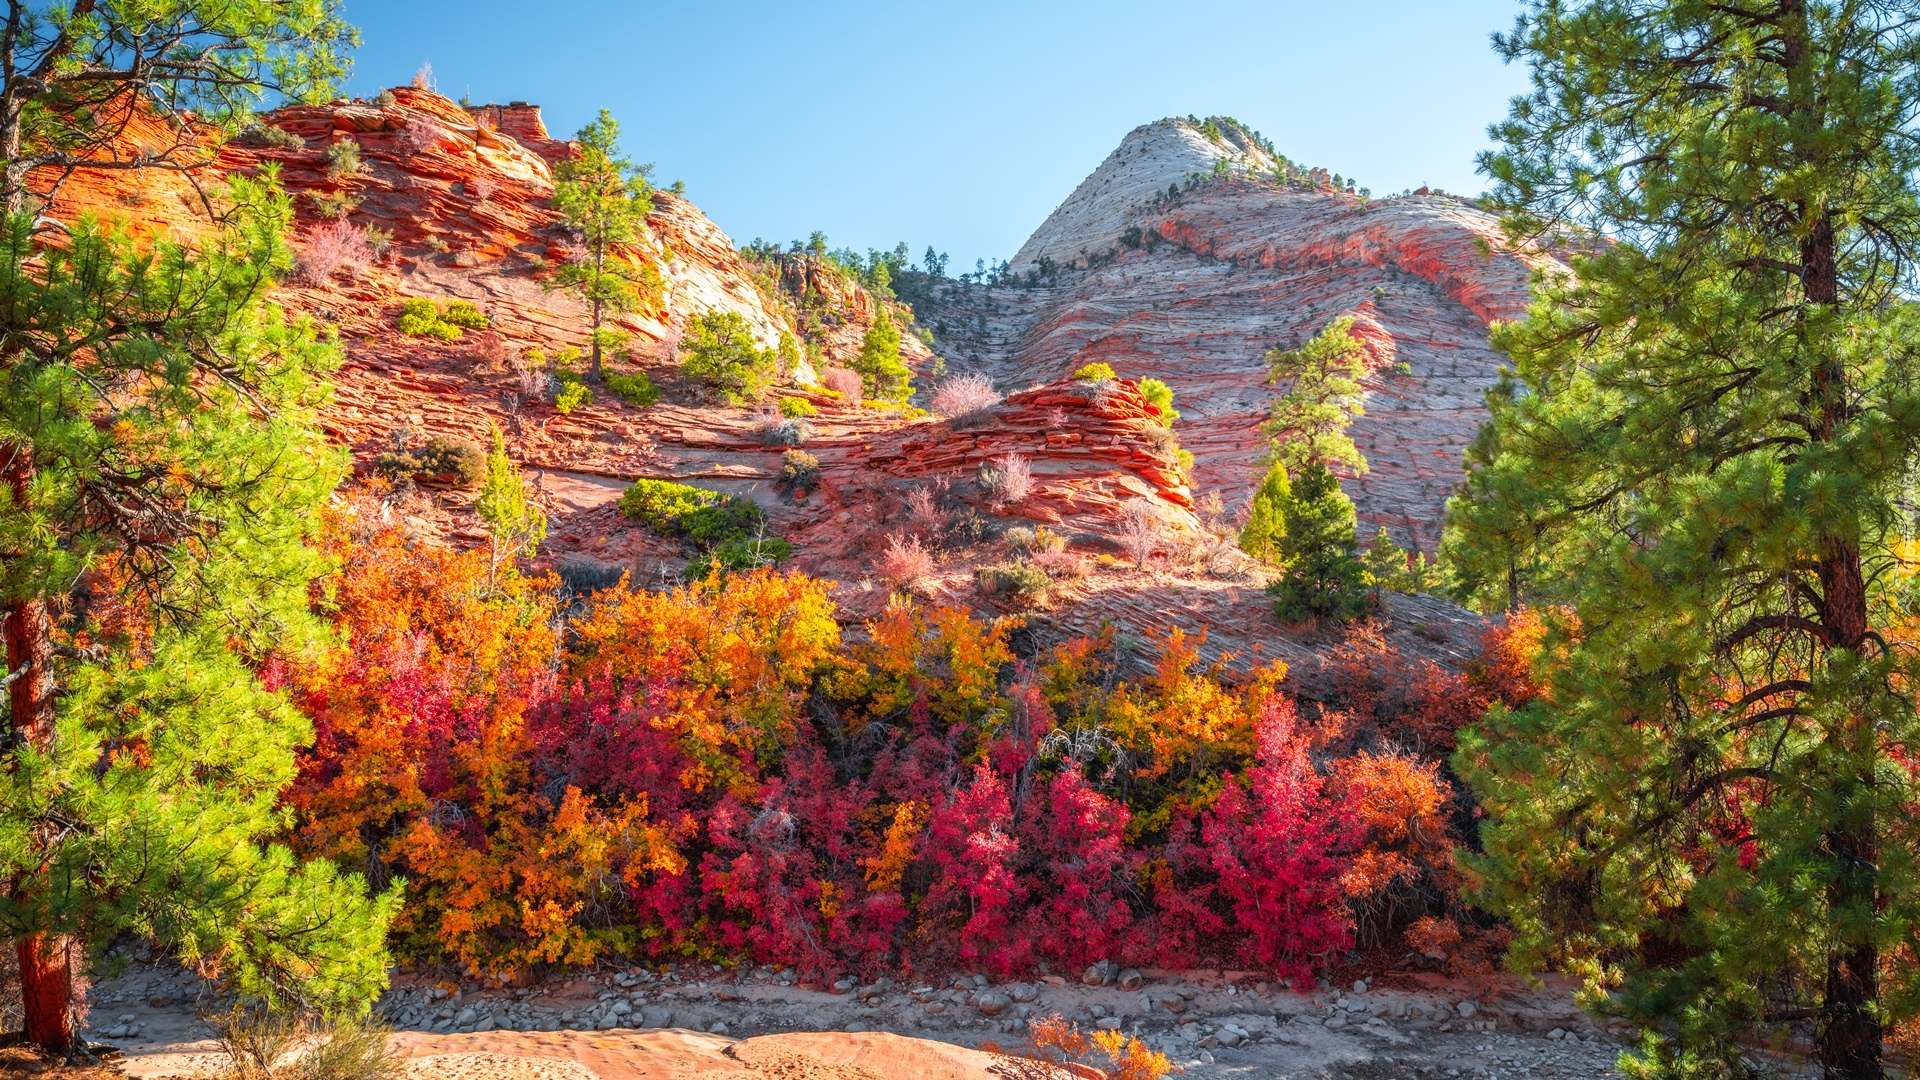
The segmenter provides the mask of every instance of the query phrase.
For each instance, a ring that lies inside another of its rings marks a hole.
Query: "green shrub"
[[[461,487],[475,487],[485,478],[487,466],[486,455],[480,446],[470,441],[434,436],[417,454],[423,466],[423,472],[436,476],[452,476]]]
[[[351,139],[342,139],[331,144],[325,152],[329,174],[336,178],[344,178],[353,176],[359,173],[362,167],[359,144]]]
[[[1172,407],[1173,391],[1164,381],[1149,377],[1140,379],[1138,385],[1139,391],[1144,399],[1159,410],[1162,423],[1171,426],[1179,417],[1179,413]]]
[[[813,454],[800,450],[789,450],[783,456],[783,464],[776,481],[776,488],[783,491],[811,489],[817,485],[821,472],[818,458]]]
[[[716,572],[723,574],[745,572],[772,565],[792,555],[792,544],[778,537],[757,537],[730,541],[704,555],[689,561],[686,572],[689,579],[704,579]]]
[[[440,314],[441,321],[464,328],[487,328],[490,324],[490,319],[480,311],[473,302],[462,299],[456,299],[449,302]]]
[[[661,534],[690,540],[704,549],[713,550],[735,541],[745,541],[765,530],[766,513],[750,499],[743,496],[731,496],[668,481],[642,479],[636,481],[621,498],[620,507],[623,513]]]
[[[661,392],[645,371],[631,375],[609,372],[605,375],[605,384],[611,393],[623,401],[641,408],[649,407],[660,400]]]
[[[1042,570],[1026,563],[1013,563],[1004,565],[978,567],[975,572],[976,587],[982,594],[990,596],[1007,596],[1023,602],[1044,603],[1052,584],[1052,579]]]
[[[404,334],[410,336],[428,336],[444,341],[453,341],[463,336],[464,328],[485,328],[491,322],[471,301],[457,300],[449,302],[444,311],[432,298],[414,297],[404,301],[402,312],[395,326]]]
[[[374,466],[379,472],[396,477],[425,478],[449,480],[463,488],[478,486],[485,477],[487,466],[486,454],[477,444],[436,435],[420,448],[402,452],[389,452],[378,455],[374,460]]]
[[[814,415],[818,412],[816,408],[807,398],[795,397],[785,397],[780,400],[779,406],[781,415],[787,418],[800,418]]]
[[[756,346],[749,325],[741,314],[716,310],[697,316],[690,322],[680,345],[680,359],[683,373],[688,379],[705,385],[729,404],[742,405],[758,398],[772,378],[777,366],[777,352]]]
[[[574,409],[592,403],[592,391],[577,379],[569,380],[563,379],[555,396],[554,406],[563,415],[569,415]]]
[[[1074,375],[1074,379],[1090,382],[1102,382],[1115,380],[1117,376],[1111,365],[1103,362],[1094,362],[1086,365],[1077,370]]]

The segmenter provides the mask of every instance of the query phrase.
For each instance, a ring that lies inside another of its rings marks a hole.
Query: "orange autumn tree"
[[[478,972],[511,973],[539,963],[582,963],[631,943],[631,930],[581,916],[610,902],[606,880],[675,862],[662,831],[647,825],[644,799],[609,806],[592,803],[575,786],[543,784],[534,770],[526,714],[550,692],[548,665],[557,648],[549,594],[515,574],[493,583],[487,556],[411,542],[390,528],[357,542],[337,519],[329,524],[326,543],[340,568],[327,583],[326,602],[343,640],[323,662],[298,667],[292,676],[302,707],[315,721],[317,739],[287,800],[301,821],[295,839],[302,850],[364,869],[373,883],[405,877],[408,901],[394,928],[404,957],[453,959]]]

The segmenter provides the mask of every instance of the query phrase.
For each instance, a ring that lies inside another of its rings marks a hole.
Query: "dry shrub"
[[[1135,499],[1123,508],[1116,530],[1116,537],[1126,551],[1135,558],[1136,568],[1143,569],[1161,539],[1163,525],[1159,514],[1146,499]]]
[[[475,364],[475,372],[491,374],[498,373],[506,369],[513,355],[504,336],[496,330],[486,329],[474,335],[470,352]]]
[[[825,388],[839,393],[848,405],[859,406],[863,399],[863,385],[861,377],[857,372],[843,368],[828,368],[821,374],[821,383]]]
[[[309,232],[307,241],[297,259],[297,272],[302,279],[316,285],[326,285],[337,271],[344,269],[354,276],[363,271],[374,263],[375,253],[369,240],[367,230],[344,220],[336,220],[316,226]]]
[[[930,410],[935,414],[949,418],[956,428],[974,426],[990,418],[993,410],[1004,398],[995,390],[991,378],[978,373],[955,376],[947,379],[936,389],[930,400]]]
[[[423,63],[413,76],[411,82],[412,88],[431,91],[434,87],[433,71],[430,63]]]
[[[1090,569],[1090,560],[1084,555],[1061,548],[1056,550],[1048,549],[1035,552],[1030,559],[1031,565],[1045,573],[1051,578],[1072,580],[1084,577]]]
[[[944,478],[935,480],[908,493],[906,501],[907,513],[907,527],[915,534],[935,538],[943,536],[950,522],[950,514],[942,504],[942,499],[948,486]]]
[[[800,446],[813,436],[813,428],[804,418],[783,416],[777,407],[767,405],[756,411],[753,429],[766,446]]]
[[[912,589],[934,573],[933,557],[922,545],[917,536],[889,533],[885,549],[881,553],[876,570],[881,579],[901,589]]]
[[[990,462],[982,463],[978,475],[978,485],[992,507],[997,509],[1015,505],[1025,500],[1031,492],[1033,484],[1030,457],[1018,454],[1007,454]]]
[[[1064,430],[1069,423],[1067,412],[1062,408],[1054,407],[1047,413],[1046,425],[1049,430]]]

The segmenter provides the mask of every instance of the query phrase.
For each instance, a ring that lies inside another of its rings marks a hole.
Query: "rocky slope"
[[[204,192],[226,174],[273,168],[298,201],[300,242],[310,247],[344,202],[348,222],[389,232],[390,246],[373,264],[283,286],[280,300],[337,326],[347,353],[324,424],[368,476],[379,454],[437,436],[480,442],[499,425],[553,515],[546,562],[671,582],[688,552],[620,517],[612,504],[635,477],[674,479],[755,498],[796,550],[790,565],[841,582],[835,596],[851,623],[880,609],[891,593],[878,569],[892,538],[914,531],[908,496],[924,488],[963,529],[928,538],[937,563],[915,587],[929,598],[1030,614],[1056,634],[1089,630],[1110,619],[1134,632],[1208,632],[1207,654],[1311,659],[1317,638],[1274,626],[1257,591],[1264,578],[1225,541],[1263,449],[1257,428],[1276,390],[1264,383],[1263,351],[1299,341],[1341,313],[1353,313],[1375,359],[1368,416],[1354,431],[1374,471],[1349,483],[1365,517],[1428,549],[1498,360],[1484,344],[1487,320],[1521,313],[1530,259],[1492,252],[1493,220],[1459,200],[1433,194],[1372,201],[1332,188],[1325,170],[1300,170],[1233,122],[1164,121],[1139,128],[1041,225],[998,286],[914,275],[898,284],[909,305],[880,301],[828,260],[796,254],[749,259],[684,196],[658,192],[646,237],[622,256],[652,266],[664,286],[657,306],[617,318],[632,344],[615,368],[649,372],[666,397],[643,409],[600,390],[592,403],[562,415],[524,355],[583,342],[585,306],[552,284],[553,268],[579,246],[549,206],[554,165],[571,152],[529,104],[464,107],[426,90],[400,87],[375,99],[286,108],[264,116],[265,128],[213,150],[215,164],[192,183],[175,174],[79,173],[46,210],[55,219],[90,210],[185,234],[206,227]],[[690,318],[714,309],[739,313],[766,348],[793,334],[813,350],[775,390],[807,401],[820,477],[798,490],[776,490],[783,447],[769,445],[755,412],[722,406],[678,378],[674,351]],[[963,428],[926,415],[851,406],[817,387],[816,367],[847,363],[882,306],[934,339],[935,351],[907,332],[902,353],[925,389],[936,349],[952,369],[985,371],[1010,397],[981,422]],[[1016,555],[996,538],[1006,527],[1048,525],[1085,557],[1038,595],[982,595],[973,571]],[[1389,640],[1405,651],[1456,664],[1472,651],[1473,622],[1427,599],[1397,598],[1389,608]],[[467,491],[403,485],[378,507],[422,534],[465,543],[483,539]],[[472,300],[492,322],[452,343],[400,334],[395,319],[407,297]],[[1032,462],[1033,490],[1010,505],[990,505],[975,477],[1011,454]],[[1150,374],[1172,383],[1181,415],[1173,441],[1129,381]],[[1124,508],[1150,506],[1157,533],[1145,568],[1118,542]],[[1091,360],[1111,362],[1124,379],[1098,394],[1070,376]],[[357,142],[361,168],[344,174],[331,166],[330,147]],[[149,145],[177,136],[151,123],[128,129]]]
[[[1339,316],[1352,314],[1373,358],[1366,415],[1352,431],[1372,470],[1347,482],[1364,523],[1388,526],[1402,543],[1433,550],[1445,499],[1460,476],[1460,456],[1484,417],[1483,394],[1500,363],[1486,342],[1487,323],[1524,314],[1530,272],[1546,257],[1503,251],[1495,219],[1466,200],[1426,192],[1378,200],[1333,188],[1323,170],[1280,170],[1252,140],[1211,139],[1188,120],[1166,120],[1136,129],[1027,241],[996,288],[968,282],[936,282],[918,307],[950,361],[1015,386],[1057,379],[1088,362],[1107,361],[1124,377],[1155,376],[1174,387],[1181,443],[1197,457],[1192,487],[1242,501],[1255,479],[1264,442],[1257,429],[1278,389],[1266,383],[1265,351],[1299,344]]]

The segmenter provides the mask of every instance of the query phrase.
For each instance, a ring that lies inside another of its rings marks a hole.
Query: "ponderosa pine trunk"
[[[8,677],[9,745],[47,747],[53,740],[56,684],[53,673],[52,619],[45,599],[15,596],[5,602],[3,627]],[[64,1054],[73,1044],[69,942],[65,939],[34,932],[17,941],[26,1037],[31,1043],[51,1053]],[[16,509],[25,507],[30,497],[33,470],[29,448],[16,443],[0,446],[0,475],[8,486]],[[26,884],[16,879],[7,886],[17,897]]]
[[[1817,1030],[1817,1051],[1826,1080],[1879,1080],[1884,1075],[1881,1058],[1882,1031],[1877,1015],[1877,947],[1871,937],[1863,941],[1836,941],[1829,953]],[[1845,536],[1826,536],[1819,545],[1820,618],[1829,650],[1859,651],[1869,640],[1867,592],[1858,543]],[[1840,867],[1827,888],[1828,911],[1836,918],[1843,911],[1873,910],[1879,903],[1876,875],[1878,845],[1872,812],[1845,809],[1849,800],[1841,799],[1843,819],[1825,833],[1825,847]],[[1801,283],[1808,303],[1829,306],[1840,303],[1837,245],[1831,220],[1817,209],[1801,249]],[[1848,388],[1844,370],[1837,360],[1823,360],[1812,373],[1808,398],[1816,410],[1811,438],[1816,443],[1830,440],[1846,420]],[[1848,720],[1845,751],[1849,759],[1870,758],[1876,734],[1873,716],[1858,710]],[[1856,776],[1851,782],[1863,786],[1872,784],[1872,776]],[[1802,46],[1796,41],[1787,49],[1790,62]]]

